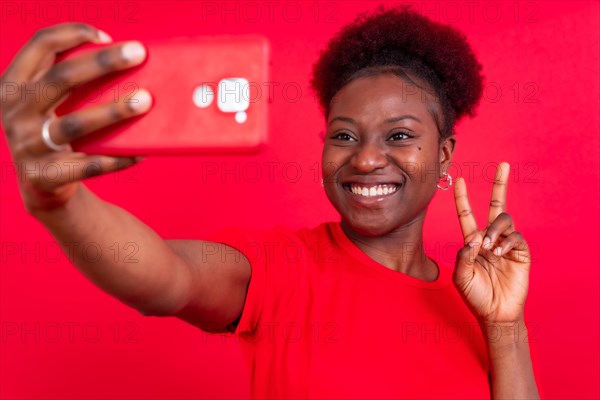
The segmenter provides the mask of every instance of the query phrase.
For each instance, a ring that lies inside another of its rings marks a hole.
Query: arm
[[[55,58],[58,53],[87,42],[108,43],[111,39],[105,34],[85,24],[62,24],[40,31],[20,51],[0,79],[2,123],[13,160],[19,173],[19,186],[24,204],[28,212],[46,226],[80,271],[101,289],[146,315],[177,316],[197,326],[215,331],[222,331],[239,316],[243,308],[250,271],[249,262],[240,253],[235,262],[214,255],[208,256],[201,251],[207,242],[193,241],[164,242],[157,233],[126,211],[97,197],[79,181],[86,178],[128,167],[137,162],[138,158],[89,155],[73,152],[68,143],[79,137],[119,121],[148,111],[152,102],[149,94],[143,90],[136,92],[137,102],[120,101],[96,106],[59,117],[53,111],[64,97],[50,99],[30,93],[49,84],[65,88],[69,82],[87,82],[114,71],[129,68],[142,62],[145,56],[143,52],[126,53],[124,44],[111,46],[56,63]],[[115,257],[114,244],[122,249],[128,244],[137,250],[133,258]],[[42,138],[42,125],[48,120],[50,139],[63,149],[52,149]],[[100,257],[90,257],[85,251],[91,242],[101,249]],[[49,163],[60,171],[59,176],[41,173]]]
[[[486,340],[486,346],[489,354],[491,381],[491,399],[540,399],[533,371],[528,342],[526,342],[527,332],[525,322],[521,320],[513,324],[499,324],[492,326],[482,326]]]
[[[466,304],[477,319],[484,335],[490,363],[491,385],[491,395],[493,399],[537,399],[539,396],[530,357],[528,344],[524,340],[528,336],[523,316],[528,287],[531,256],[527,243],[519,232],[515,230],[512,217],[505,212],[507,183],[510,166],[506,163],[501,163],[498,167],[493,187],[487,228],[483,230],[479,230],[468,199],[465,182],[461,178],[456,181],[455,191],[456,207],[466,246],[458,252],[453,278],[453,282]]]
[[[159,235],[128,212],[100,199],[80,183],[74,196],[63,206],[47,211],[37,211],[33,214],[47,227],[78,269],[91,281],[105,292],[146,315],[163,316],[175,316],[209,332],[219,332],[229,330],[225,328],[240,315],[245,301],[246,288],[250,278],[250,265],[245,257],[233,249],[226,249],[230,257],[222,258],[224,244],[196,241],[164,241]],[[131,260],[121,256],[116,259],[113,244],[122,247],[131,242],[137,251]],[[94,243],[100,246],[102,257],[97,260],[84,253],[86,243]]]

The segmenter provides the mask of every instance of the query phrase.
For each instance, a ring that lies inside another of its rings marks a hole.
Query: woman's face
[[[322,158],[324,186],[328,197],[341,216],[344,223],[357,233],[371,237],[384,235],[424,218],[426,208],[435,192],[442,171],[446,170],[450,161],[454,145],[453,137],[440,143],[438,129],[430,110],[433,103],[437,109],[437,114],[441,116],[439,106],[422,90],[392,74],[382,74],[377,76],[361,77],[344,86],[334,97],[331,104]]]

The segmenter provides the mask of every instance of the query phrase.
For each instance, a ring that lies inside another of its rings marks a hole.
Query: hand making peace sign
[[[511,216],[505,212],[508,178],[510,167],[508,163],[501,163],[498,167],[493,186],[487,228],[479,230],[469,202],[464,179],[458,179],[455,185],[455,199],[458,216],[464,238],[465,246],[458,253],[453,278],[453,282],[468,306],[479,321],[486,324],[503,323],[510,323],[522,320],[524,306],[528,291],[530,264],[530,254],[528,246],[521,234],[515,230],[514,224]]]

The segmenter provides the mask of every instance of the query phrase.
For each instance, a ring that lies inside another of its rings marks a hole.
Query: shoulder
[[[279,225],[267,228],[261,228],[242,226],[232,226],[220,229],[209,237],[209,241],[225,244],[236,249],[246,256],[250,261],[259,259],[279,263],[292,260],[296,263],[314,258],[315,252],[319,252],[323,249],[332,250],[334,239],[332,233],[332,223],[322,223],[316,226],[297,229]]]

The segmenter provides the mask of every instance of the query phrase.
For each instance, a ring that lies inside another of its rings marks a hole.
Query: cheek
[[[439,151],[437,146],[416,145],[405,149],[398,149],[394,156],[407,174],[412,182],[417,183],[426,183],[437,182],[439,173]]]
[[[321,160],[321,165],[322,175],[324,179],[333,175],[336,173],[340,165],[342,165],[345,158],[344,152],[339,149],[325,147],[323,150]]]

